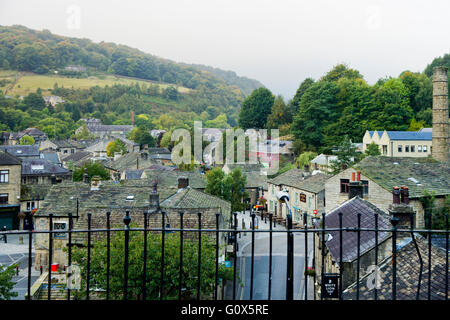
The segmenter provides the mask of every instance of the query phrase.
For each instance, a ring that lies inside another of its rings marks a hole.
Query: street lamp
[[[277,197],[278,201],[285,203],[288,210],[286,214],[288,232],[287,233],[287,268],[286,291],[286,300],[293,300],[293,241],[293,234],[288,230],[292,230],[292,217],[291,208],[289,202],[290,199],[289,194],[285,188],[284,190],[277,193]]]

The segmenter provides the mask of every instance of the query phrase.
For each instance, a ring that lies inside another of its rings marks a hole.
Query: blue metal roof
[[[422,140],[431,141],[432,139],[432,132],[416,131],[386,131],[388,135],[391,140]]]

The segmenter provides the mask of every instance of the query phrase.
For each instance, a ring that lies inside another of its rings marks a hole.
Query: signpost
[[[322,291],[321,289],[322,298],[339,298],[339,274],[331,273],[329,274],[323,274],[322,279]]]

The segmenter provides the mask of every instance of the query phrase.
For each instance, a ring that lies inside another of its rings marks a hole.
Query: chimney
[[[398,186],[394,186],[392,191],[393,197],[393,203],[389,205],[388,210],[391,216],[399,219],[398,226],[400,228],[410,228],[411,224],[411,217],[414,213],[414,209],[409,203],[409,192],[408,187],[404,186],[400,188]],[[399,233],[400,236],[406,234]]]
[[[160,207],[159,206],[159,195],[157,191],[157,183],[155,180],[153,183],[153,189],[149,196],[149,209],[151,210],[158,211]]]
[[[361,181],[360,180],[360,171],[356,172],[357,178],[355,181],[355,172],[352,172],[352,179],[349,183],[349,199],[351,199],[355,197],[355,196],[359,196],[362,200],[363,196],[363,186]]]
[[[133,127],[135,123],[134,118],[134,111],[132,111],[132,118],[131,121]]]
[[[449,122],[448,99],[448,68],[441,66],[433,68],[433,96],[432,117],[433,121],[432,144],[432,157],[436,160],[443,162],[449,161]]]
[[[186,177],[179,177],[178,180],[178,189],[183,189],[188,187],[189,185],[189,179]]]
[[[91,191],[95,191],[99,190],[100,182],[100,177],[98,176],[93,176],[91,180],[91,187],[90,189]]]
[[[87,172],[87,168],[84,168],[83,181],[85,183],[89,183],[89,178]]]

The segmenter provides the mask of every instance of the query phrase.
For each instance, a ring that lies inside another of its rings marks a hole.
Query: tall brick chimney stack
[[[409,192],[408,187],[404,186],[401,187],[395,186],[392,193],[393,195],[393,203],[389,205],[388,210],[391,216],[399,219],[398,228],[409,228],[411,224],[411,217],[414,213],[414,209],[409,203]]]
[[[449,122],[448,99],[448,68],[441,66],[433,68],[433,109],[432,107],[433,121],[432,146],[432,157],[437,160],[443,162],[449,161],[449,145],[450,141],[449,136]]]
[[[364,188],[361,181],[360,180],[360,171],[357,171],[356,174],[356,180],[355,177],[355,172],[352,173],[352,179],[349,183],[349,199],[351,199],[356,196],[358,196],[362,199],[363,198],[363,194]]]

